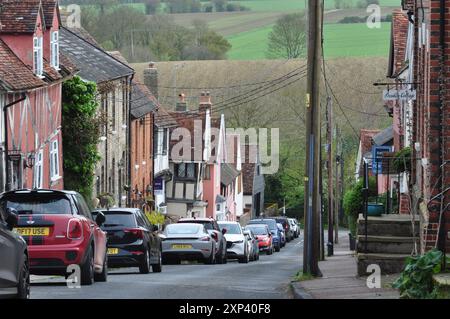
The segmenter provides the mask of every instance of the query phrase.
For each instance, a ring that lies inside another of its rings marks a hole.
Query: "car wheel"
[[[139,270],[141,274],[148,274],[150,271],[150,254],[148,249],[146,249],[144,253],[143,259],[139,265]]]
[[[272,255],[273,253],[273,246],[271,246],[266,252],[267,255]]]
[[[107,281],[108,271],[107,255],[105,255],[104,260],[102,272],[99,274],[95,273],[94,276],[94,280],[98,282],[105,282]]]
[[[22,299],[29,299],[30,297],[30,280],[29,265],[28,258],[25,254],[24,259],[24,261],[20,274],[18,286],[18,291],[17,298]]]
[[[161,252],[159,253],[158,264],[152,264],[152,271],[156,273],[158,273],[162,271],[162,261]]]
[[[276,247],[275,245],[275,252],[280,252],[281,248],[279,243]]]
[[[249,261],[249,256],[248,252],[246,252],[243,257],[239,258],[239,263],[248,263]]]
[[[85,262],[81,265],[81,285],[92,285],[94,281],[94,256],[92,247],[90,246],[88,250]]]

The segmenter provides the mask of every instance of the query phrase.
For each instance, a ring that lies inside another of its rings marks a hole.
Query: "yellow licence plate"
[[[192,245],[188,244],[176,244],[172,245],[172,248],[175,249],[191,249],[192,247]]]
[[[115,255],[119,253],[119,249],[117,248],[108,248],[107,253],[109,255]]]
[[[47,227],[20,227],[14,229],[19,235],[24,236],[48,236],[50,232],[50,229]]]

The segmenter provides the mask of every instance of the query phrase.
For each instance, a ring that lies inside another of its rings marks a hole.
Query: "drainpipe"
[[[439,141],[440,149],[439,160],[441,179],[440,213],[439,224],[438,245],[438,249],[442,251],[445,257],[446,245],[446,237],[447,237],[445,228],[446,222],[444,207],[445,197],[445,182],[444,178],[445,174],[445,151],[443,140],[443,131],[445,123],[443,118],[443,114],[445,105],[445,94],[442,92],[444,83],[443,82],[445,68],[444,66],[446,61],[445,54],[446,45],[445,40],[446,6],[445,0],[440,0],[440,32],[439,43],[441,52],[440,79],[439,100],[440,104],[439,111],[439,117],[441,121],[439,136]],[[446,258],[443,258],[443,265],[445,270]]]
[[[127,145],[128,155],[127,153],[128,161],[128,183],[129,187],[128,194],[128,198],[127,203],[128,207],[131,207],[131,197],[132,189],[131,182],[132,184],[131,177],[131,112],[132,90],[132,83],[134,76],[134,72],[130,77],[129,81],[128,104],[128,110],[127,129],[128,127],[127,134],[128,134],[127,139],[128,147]]]
[[[3,151],[5,158],[5,191],[11,190],[10,189],[10,178],[9,169],[8,150],[8,146],[9,142],[8,135],[8,131],[7,126],[8,128],[7,115],[7,109],[12,106],[25,100],[26,99],[26,95],[22,93],[22,97],[19,99],[11,102],[3,106],[4,126],[4,153]]]

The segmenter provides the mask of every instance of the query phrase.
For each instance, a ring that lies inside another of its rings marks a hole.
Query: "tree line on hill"
[[[106,50],[120,50],[127,60],[131,62],[152,60],[161,61],[196,60],[209,60],[226,59],[226,54],[231,48],[230,43],[223,37],[209,28],[205,22],[195,20],[190,28],[175,24],[171,18],[167,16],[157,15],[147,16],[143,13],[129,7],[119,7],[103,12],[90,9],[90,7],[82,8],[81,24],[102,46]]]

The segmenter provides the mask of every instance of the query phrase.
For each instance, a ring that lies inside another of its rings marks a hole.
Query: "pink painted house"
[[[3,189],[36,188],[64,189],[63,176],[61,122],[61,104],[62,82],[73,75],[76,70],[72,63],[59,53],[59,33],[60,19],[57,1],[51,0],[28,0],[22,1],[9,0],[1,2],[2,6],[0,13],[0,105],[2,109],[1,124],[2,165],[1,176]]]

